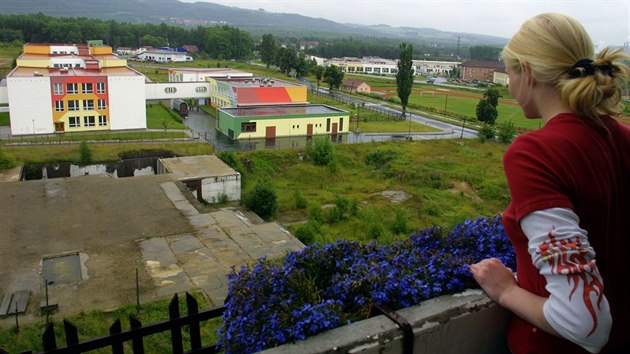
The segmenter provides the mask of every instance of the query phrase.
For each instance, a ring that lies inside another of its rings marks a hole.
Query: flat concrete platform
[[[59,305],[57,315],[61,317],[93,309],[109,310],[124,304],[136,304],[136,269],[138,269],[141,302],[172,296],[176,292],[198,290],[205,294],[213,306],[221,305],[227,292],[227,277],[233,265],[237,269],[262,257],[273,258],[281,256],[290,250],[299,250],[304,246],[281,226],[275,223],[262,223],[235,208],[201,208],[187,189],[170,174],[116,179],[103,176],[91,176],[33,181],[0,183],[0,297],[24,290],[30,292],[31,298],[22,321],[40,318],[38,304],[44,300],[45,286],[41,276],[43,259],[71,253],[79,253],[84,261],[85,273],[80,281],[71,284],[49,285],[49,299]],[[8,318],[0,323],[13,324]]]

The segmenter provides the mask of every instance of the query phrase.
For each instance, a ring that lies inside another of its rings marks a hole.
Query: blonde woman
[[[469,267],[475,279],[492,299],[515,314],[508,330],[508,345],[513,353],[630,353],[630,294],[626,292],[630,282],[629,268],[630,256],[630,126],[619,123],[614,117],[623,112],[622,94],[629,76],[629,68],[618,60],[627,58],[619,52],[603,50],[595,57],[593,43],[582,26],[572,18],[561,14],[545,13],[526,21],[501,53],[510,79],[509,90],[528,118],[542,118],[544,125],[541,129],[518,137],[505,153],[504,165],[512,200],[503,217],[504,226],[514,246],[517,257],[516,276],[497,259],[487,259]]]

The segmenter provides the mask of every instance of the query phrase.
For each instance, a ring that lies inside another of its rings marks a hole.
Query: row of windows
[[[394,68],[364,67],[360,67],[348,66],[347,69],[348,72],[363,72],[365,68],[365,72],[372,73],[370,72],[379,73],[385,73],[396,74],[398,70],[396,69],[398,68]],[[344,68],[345,67],[341,67],[343,72]]]
[[[107,126],[107,116],[103,115],[96,116],[83,116],[85,117],[73,116],[68,118],[69,124],[68,122],[70,128],[80,128],[83,120],[83,127],[92,127],[96,126],[97,122],[99,127]]]
[[[243,122],[245,123],[241,123],[241,132],[247,133],[248,132],[256,132],[256,122]],[[330,133],[331,125],[331,120],[329,117],[326,122],[326,131]],[[343,131],[343,118],[339,118],[339,131]],[[299,129],[300,125],[292,125],[293,130],[294,129]],[[322,126],[321,122],[320,124],[315,124],[315,127],[322,127]]]
[[[73,66],[73,64],[71,63],[67,63],[57,64],[57,63],[52,65],[54,66],[52,67],[57,68],[72,68]],[[74,66],[75,68],[79,68],[82,66],[78,63],[75,63]]]
[[[67,83],[65,86],[67,94],[79,94],[79,83]],[[84,94],[89,94],[94,93],[94,83],[81,83],[81,92]],[[56,95],[64,95],[64,88],[63,84],[59,83],[53,83],[53,93]],[[101,94],[106,93],[106,87],[104,82],[96,82],[96,93]]]
[[[82,100],[82,106],[79,105],[79,100],[70,100],[66,101],[58,100],[55,103],[55,112],[61,112],[65,111],[65,102],[67,102],[67,111],[74,111],[85,110],[94,110],[94,100]],[[102,99],[97,99],[97,110],[103,110],[107,109],[106,100]]]

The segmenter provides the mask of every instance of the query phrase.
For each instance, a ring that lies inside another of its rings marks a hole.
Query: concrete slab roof
[[[160,159],[165,168],[179,180],[188,180],[212,177],[230,176],[239,174],[215,155],[202,155],[200,156],[191,156]]]

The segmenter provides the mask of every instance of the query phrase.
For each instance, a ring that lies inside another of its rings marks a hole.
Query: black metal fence
[[[113,354],[124,353],[123,343],[131,342],[132,351],[137,354],[145,352],[144,345],[144,337],[163,332],[170,332],[172,347],[172,353],[184,353],[184,342],[182,334],[183,327],[188,326],[191,350],[185,353],[220,353],[220,347],[218,343],[207,346],[202,346],[200,323],[211,319],[221,317],[226,309],[222,306],[199,312],[197,300],[187,292],[186,295],[187,316],[180,316],[178,295],[175,294],[168,305],[169,319],[167,320],[143,326],[141,322],[134,317],[130,315],[130,330],[122,330],[120,319],[116,320],[109,328],[109,335],[78,342],[78,328],[68,321],[64,319],[64,327],[66,346],[57,347],[55,329],[52,322],[47,325],[42,336],[43,353],[82,353],[97,349],[110,347]],[[32,353],[34,351],[25,351],[21,354]]]

